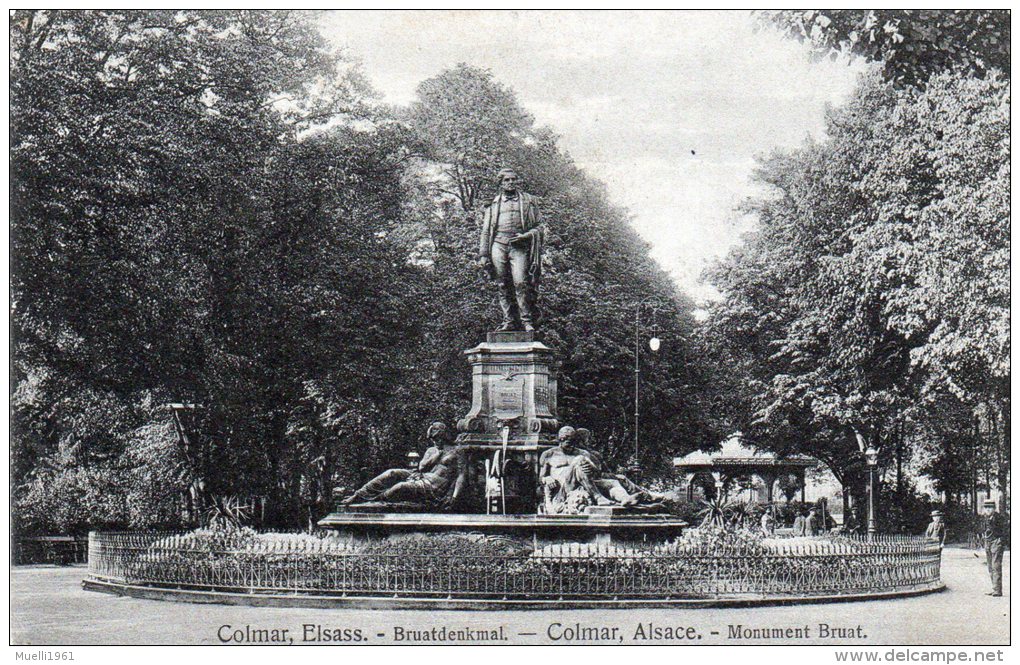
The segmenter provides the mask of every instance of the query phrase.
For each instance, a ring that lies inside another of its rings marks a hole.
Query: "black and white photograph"
[[[135,663],[157,652],[92,647],[445,646],[489,646],[702,647],[665,657],[777,659],[773,662],[1005,662],[1011,647],[1010,123],[1011,15],[1009,9],[569,10],[566,9],[9,9],[9,399],[9,659]],[[162,652],[207,663],[214,655],[201,648]]]

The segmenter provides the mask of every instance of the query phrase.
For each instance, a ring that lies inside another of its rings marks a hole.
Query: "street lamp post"
[[[635,305],[634,352],[634,461],[637,462],[640,446],[640,370],[640,315],[642,307],[652,301],[644,300]],[[654,352],[659,350],[662,341],[654,335],[648,340],[649,348]],[[654,315],[658,308],[653,308]]]
[[[865,455],[869,469],[869,494],[868,523],[867,530],[869,539],[874,537],[877,532],[876,509],[876,500],[877,468],[879,452],[876,448],[869,446],[865,452]]]

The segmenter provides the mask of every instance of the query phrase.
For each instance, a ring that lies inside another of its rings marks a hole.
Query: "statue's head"
[[[500,187],[503,192],[516,192],[521,181],[518,175],[513,169],[503,168],[498,172],[497,177]]]
[[[557,439],[561,446],[571,446],[576,433],[575,429],[570,426],[562,426],[558,432]]]
[[[576,445],[580,447],[584,447],[590,440],[591,436],[591,432],[586,428],[578,428],[575,433],[575,437]]]
[[[434,421],[429,427],[427,431],[427,438],[430,440],[444,440],[446,433],[446,424],[440,421]]]

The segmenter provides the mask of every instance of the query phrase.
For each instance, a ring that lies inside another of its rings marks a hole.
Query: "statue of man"
[[[573,427],[565,426],[558,431],[558,446],[545,451],[540,458],[540,469],[539,478],[543,490],[544,502],[547,512],[558,513],[563,511],[569,495],[576,490],[583,490],[596,505],[609,505],[613,503],[599,491],[594,482],[599,476],[598,466],[597,462],[588,451],[575,446],[574,441],[576,433]]]
[[[618,505],[626,507],[661,501],[665,497],[637,485],[621,474],[606,474],[602,472],[603,462],[598,454],[581,447],[589,440],[590,432],[583,428],[576,430],[568,425],[560,429],[558,436],[558,447],[546,451],[540,458],[540,482],[543,490],[545,511],[552,514],[564,512],[567,508],[569,495],[577,491],[585,492],[589,501],[601,506]]]
[[[501,191],[485,209],[482,218],[478,265],[497,281],[499,289],[499,302],[502,313],[502,321],[498,331],[520,330],[533,331],[539,315],[537,303],[541,272],[541,258],[544,233],[539,210],[534,197],[520,190],[520,179],[512,169],[502,169],[498,176]]]
[[[344,501],[344,505],[375,501],[387,503],[403,502],[420,503],[432,508],[449,509],[458,500],[466,484],[467,465],[461,460],[462,452],[448,440],[445,423],[436,421],[429,427],[426,437],[431,445],[424,454],[416,470],[400,469],[389,469],[371,480]]]

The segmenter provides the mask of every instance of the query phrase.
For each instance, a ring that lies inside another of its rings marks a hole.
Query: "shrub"
[[[669,512],[675,516],[691,525],[698,525],[701,521],[701,513],[705,507],[699,502],[679,502],[681,503],[668,504]]]
[[[511,557],[528,555],[531,551],[531,546],[506,537],[457,534],[416,534],[394,535],[384,540],[374,541],[360,548],[360,553],[371,554],[402,555],[410,556]]]
[[[261,535],[251,529],[246,527],[224,526],[218,525],[194,530],[185,534],[169,536],[156,541],[149,547],[150,550],[171,549],[181,549],[193,552],[208,552],[239,551],[251,548],[259,542]]]
[[[881,494],[881,501],[877,514],[882,530],[889,533],[912,534],[922,534],[930,520],[931,502],[927,497],[920,494],[912,487],[908,485],[901,491],[892,491]]]
[[[91,529],[123,528],[128,522],[127,504],[122,489],[123,474],[115,469],[104,467],[70,467],[39,472],[32,482],[20,489],[15,500],[15,506],[24,531],[30,533],[44,533],[85,534]]]
[[[776,521],[777,527],[791,527],[798,514],[806,514],[813,504],[798,502],[789,502],[787,503],[775,503],[771,505],[776,510]]]
[[[726,548],[737,548],[746,549],[749,553],[764,552],[762,545],[763,537],[759,531],[746,528],[736,528],[729,526],[707,525],[685,531],[673,544],[678,548],[704,549],[710,551]]]

